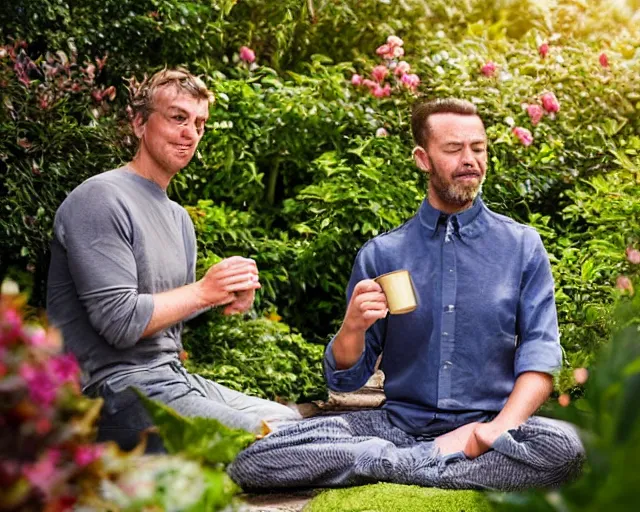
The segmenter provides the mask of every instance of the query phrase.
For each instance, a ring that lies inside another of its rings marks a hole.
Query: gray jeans
[[[123,449],[131,449],[138,441],[140,432],[153,424],[137,396],[129,387],[135,387],[150,398],[166,404],[183,416],[192,417],[198,416],[216,419],[228,427],[245,429],[250,432],[260,433],[263,420],[273,423],[298,420],[300,416],[298,412],[286,406],[267,400],[246,395],[199,376],[188,373],[179,362],[175,361],[154,367],[136,367],[110,376],[87,393],[94,396],[102,396],[104,403],[99,429],[99,440],[115,440]],[[157,438],[152,438],[149,451],[162,451]]]
[[[384,409],[349,413],[340,416],[312,418],[288,425],[256,442],[239,454],[228,470],[229,475],[244,489],[270,489],[286,487],[316,487],[362,485],[379,481],[453,489],[489,489],[511,491],[535,487],[553,487],[575,476],[580,470],[584,457],[584,450],[575,429],[568,423],[534,416],[518,428],[507,432],[497,439],[492,450],[470,461],[462,451],[442,457],[433,441],[411,435],[391,424]]]

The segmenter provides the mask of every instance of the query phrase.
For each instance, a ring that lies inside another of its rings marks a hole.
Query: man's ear
[[[144,121],[141,113],[137,113],[133,119],[132,122],[133,131],[135,135],[138,139],[141,139],[144,133],[145,128],[146,124]]]
[[[427,151],[421,146],[415,146],[412,152],[415,162],[418,168],[423,172],[428,174],[431,172],[430,163]]]

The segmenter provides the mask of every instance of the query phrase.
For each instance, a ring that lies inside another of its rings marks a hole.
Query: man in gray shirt
[[[169,199],[166,190],[172,178],[189,163],[203,134],[212,96],[202,81],[182,69],[170,70],[164,69],[143,82],[135,93],[133,101],[133,130],[140,143],[134,159],[125,166],[88,179],[69,194],[56,213],[48,285],[47,308],[51,323],[61,329],[66,348],[75,354],[83,370],[85,393],[105,398],[101,436],[127,444],[132,435],[149,424],[134,394],[126,390],[132,385],[184,415],[215,418],[228,426],[259,433],[263,422],[298,419],[298,413],[280,404],[239,393],[187,372],[180,362],[182,322],[211,307],[223,306],[225,314],[241,313],[249,309],[260,286],[257,267],[253,260],[236,256],[226,259],[211,267],[201,280],[195,282],[196,242],[193,224],[185,209]]]

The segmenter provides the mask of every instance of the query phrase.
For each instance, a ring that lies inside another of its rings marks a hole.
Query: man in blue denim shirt
[[[551,267],[537,231],[489,210],[478,195],[487,171],[487,140],[483,124],[473,104],[458,100],[438,100],[416,105],[412,118],[415,164],[429,176],[428,194],[415,217],[396,229],[370,240],[358,253],[348,288],[348,308],[341,328],[326,350],[325,371],[330,389],[350,392],[363,386],[374,371],[378,357],[381,353],[387,401],[383,409],[312,420],[281,430],[243,453],[232,468],[232,476],[244,487],[359,484],[378,480],[452,488],[489,488],[507,490],[556,485],[578,471],[583,450],[576,434],[567,424],[531,416],[553,391],[552,374],[562,366]],[[410,270],[418,300],[418,309],[405,315],[389,315],[385,294],[372,278],[399,269]],[[264,469],[277,467],[280,456],[285,467],[278,471]]]

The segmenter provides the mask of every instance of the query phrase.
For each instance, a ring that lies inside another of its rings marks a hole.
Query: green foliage
[[[233,389],[265,398],[299,402],[326,398],[326,390],[322,369],[322,356],[324,350],[322,346],[306,342],[299,334],[291,333],[287,325],[264,318],[248,320],[238,316],[226,317],[212,311],[193,323],[200,324],[184,332],[184,345],[190,356],[186,366],[189,370]]]
[[[455,491],[385,483],[358,487],[325,491],[311,501],[309,505],[304,508],[305,512],[413,512],[419,510],[425,512],[490,512],[492,508],[484,494],[478,491]]]
[[[255,440],[255,436],[243,430],[227,428],[217,420],[201,417],[187,418],[180,415],[169,407],[157,401],[153,400],[136,390],[138,395],[162,437],[164,445],[169,453],[180,453],[191,459],[195,459],[214,467],[223,467],[231,462],[240,451]]]
[[[584,398],[577,400],[567,409],[556,408],[555,416],[573,422],[579,429],[588,455],[588,466],[579,481],[558,491],[498,496],[499,510],[513,510],[569,512],[578,511],[582,512],[607,510],[616,511],[634,510],[637,504],[637,495],[640,484],[640,406],[639,402],[640,392],[640,293],[632,296],[626,295],[619,300],[614,317],[615,323],[614,333],[610,341],[603,347],[587,382]],[[634,283],[637,288],[640,269],[636,266],[632,271],[635,276]]]
[[[50,53],[33,61],[26,56],[20,45],[1,48],[9,54],[0,61],[0,83],[4,84],[0,106],[0,237],[0,268],[4,274],[8,265],[18,263],[36,273],[35,289],[31,300],[42,306],[44,299],[44,281],[48,264],[47,251],[51,238],[54,213],[69,192],[85,179],[117,164],[125,150],[116,136],[117,126],[110,103],[110,93],[116,93],[98,84],[94,75],[101,71],[80,65],[74,55],[68,56],[62,52]]]
[[[368,239],[400,224],[416,212],[426,186],[411,160],[410,105],[416,96],[392,77],[390,97],[375,98],[366,87],[350,85],[352,72],[368,78],[373,67],[383,62],[374,52],[390,33],[404,38],[405,59],[421,80],[417,92],[427,97],[459,95],[476,103],[489,128],[490,168],[483,195],[491,208],[540,228],[551,256],[557,283],[562,341],[569,366],[588,366],[609,330],[610,284],[619,271],[624,246],[637,244],[637,188],[640,93],[638,87],[640,35],[631,10],[637,3],[565,0],[543,3],[513,0],[470,0],[453,4],[444,0],[385,2],[377,0],[245,0],[177,0],[111,1],[29,0],[0,11],[0,33],[8,55],[0,58],[0,148],[1,270],[27,282],[33,276],[33,304],[43,303],[48,243],[55,209],[71,189],[86,177],[119,165],[132,150],[123,140],[124,99],[123,76],[183,64],[201,75],[217,96],[197,158],[173,180],[170,195],[188,208],[196,225],[199,246],[198,275],[219,259],[237,253],[257,260],[263,287],[256,298],[256,316],[277,312],[292,329],[275,337],[324,343],[337,329],[345,311],[344,292],[356,251]],[[296,391],[295,369],[283,368],[285,376],[277,385],[239,373],[240,352],[255,350],[244,345],[230,356],[221,347],[215,361],[196,348],[192,365],[232,383],[236,377],[254,393],[292,398],[317,395],[319,377],[302,378],[304,391]],[[543,92],[555,93],[560,110],[534,125],[522,104],[540,104]],[[190,345],[223,343],[209,332],[223,321],[217,318],[185,335]],[[512,133],[513,125],[530,129],[534,143],[524,147]],[[237,60],[240,45],[252,46],[257,58],[253,65]],[[305,375],[318,370],[319,351],[301,356],[317,363],[298,366]],[[569,369],[557,381],[561,392],[574,389]],[[277,368],[278,342],[269,346],[268,367]],[[490,60],[498,66],[494,76],[485,76],[480,68]],[[115,103],[101,95],[115,85]],[[545,58],[537,50],[544,41],[551,47]],[[226,357],[237,370],[220,370]],[[605,68],[598,60],[603,51],[610,60]],[[261,338],[250,321],[246,330]],[[374,136],[383,127],[389,136]]]

